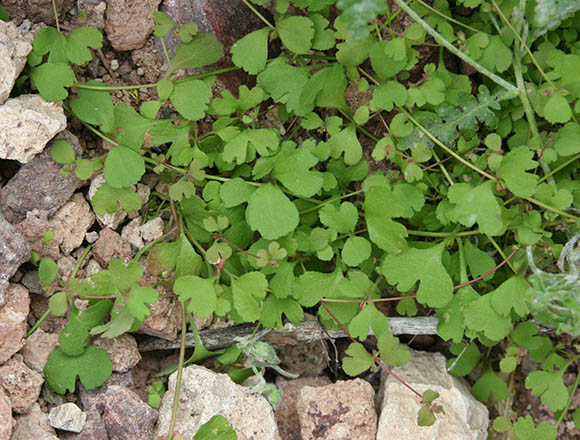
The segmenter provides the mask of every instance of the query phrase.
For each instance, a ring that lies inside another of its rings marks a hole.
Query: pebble
[[[110,66],[113,71],[115,71],[119,69],[119,61],[116,59],[112,59],[111,62]]]
[[[144,76],[145,74],[145,70],[141,67],[140,66],[137,70],[137,75],[140,76]]]

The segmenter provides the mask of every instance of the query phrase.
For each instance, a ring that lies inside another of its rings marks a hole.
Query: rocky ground
[[[28,90],[11,89],[26,60],[34,33],[55,21],[50,0],[3,0],[14,24],[0,23],[0,106],[0,440],[61,439],[74,440],[153,439],[168,432],[176,375],[168,380],[168,390],[158,410],[147,404],[147,390],[160,370],[177,360],[176,349],[145,351],[142,334],[174,342],[182,323],[177,302],[165,296],[153,307],[139,335],[97,340],[95,344],[106,349],[113,362],[113,376],[99,389],[88,391],[81,386],[77,393],[58,396],[44,384],[43,368],[66,320],[50,315],[28,339],[26,334],[48,309],[48,295],[40,284],[36,268],[28,262],[32,251],[56,260],[61,279],[66,280],[81,261],[77,278],[89,277],[106,267],[113,258],[132,258],[141,248],[164,235],[168,219],[140,212],[96,215],[89,202],[105,178],[98,174],[87,184],[72,175],[63,178],[60,166],[50,157],[50,145],[60,138],[71,142],[78,156],[92,159],[107,149],[107,145],[74,120],[67,119],[60,104],[46,103],[37,95],[16,96]],[[469,384],[446,373],[444,353],[448,348],[432,335],[405,339],[414,350],[410,364],[394,371],[420,392],[431,389],[439,392],[446,412],[433,427],[419,428],[416,423],[418,399],[391,377],[377,371],[350,381],[335,367],[344,350],[342,340],[276,344],[284,368],[301,376],[294,380],[271,376],[284,394],[275,412],[263,397],[247,393],[225,375],[204,367],[213,367],[213,362],[185,368],[176,429],[190,440],[201,424],[217,413],[225,415],[238,432],[239,439],[386,439],[390,438],[455,439],[486,439],[490,417],[506,411],[501,405],[484,406],[472,397]],[[111,85],[156,83],[165,69],[156,38],[150,34],[153,26],[147,0],[56,0],[64,32],[77,28],[81,11],[86,11],[86,23],[106,33],[105,44],[92,61],[75,72],[84,81],[99,79]],[[226,46],[262,24],[237,1],[154,0],[152,4],[181,24],[192,20],[203,24]],[[513,411],[522,416],[531,414],[536,422],[554,417],[524,386],[525,375],[536,367],[528,358],[509,379]],[[153,191],[167,192],[154,174],[135,187],[146,207]],[[152,89],[142,89],[135,93],[116,91],[113,99],[134,105],[152,97]],[[580,433],[569,418],[559,426],[559,439],[580,438]],[[220,87],[234,90],[248,79],[238,73],[221,78]],[[48,230],[55,231],[55,238],[46,245],[41,239]],[[17,126],[16,136],[4,137],[1,130]],[[566,373],[565,384],[575,383],[577,373]],[[146,274],[144,284],[153,285],[159,280]],[[169,52],[175,51],[178,41],[168,40]],[[570,412],[580,405],[580,396],[574,397]],[[203,330],[212,322],[197,322]],[[82,256],[88,245],[93,245],[89,254]],[[352,99],[365,99],[353,93]]]

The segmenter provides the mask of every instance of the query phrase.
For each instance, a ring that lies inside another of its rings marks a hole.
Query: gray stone
[[[428,427],[419,427],[417,423],[417,413],[421,407],[419,398],[392,377],[383,373],[378,402],[380,406],[380,414],[377,440],[386,440],[396,438],[413,440],[440,439],[483,440],[487,438],[487,430],[489,422],[489,416],[487,408],[472,396],[470,388],[462,378],[453,377],[447,373],[445,357],[439,353],[430,353],[411,350],[411,359],[406,365],[393,368],[393,372],[421,394],[428,389],[438,392],[440,396],[434,403],[444,406],[445,413],[438,413],[435,424]]]
[[[56,212],[50,220],[51,229],[63,233],[63,239],[60,245],[63,253],[67,255],[83,243],[86,233],[95,221],[95,217],[89,204],[81,193],[75,193],[71,199]]]
[[[26,63],[28,54],[32,49],[32,34],[21,32],[13,23],[0,21],[0,59],[3,61],[0,64],[0,105],[2,105],[8,98],[16,80],[20,74]]]
[[[237,434],[239,440],[279,440],[280,438],[271,407],[263,396],[249,393],[246,388],[236,384],[225,374],[219,374],[200,366],[193,365],[184,368],[182,375],[182,385],[175,428],[186,438],[193,438],[199,427],[216,414],[226,417]],[[165,435],[169,428],[174,397],[177,373],[173,373],[169,379],[169,388],[163,398],[161,406],[156,436]]]
[[[314,376],[318,376],[322,374],[327,365],[328,359],[328,354],[326,344],[323,340],[317,340],[310,342],[303,342],[293,345],[284,345],[277,349],[277,353],[284,369],[292,373],[298,374],[302,377]]]
[[[120,258],[124,259],[129,257],[132,255],[131,250],[131,246],[126,242],[122,238],[118,233],[108,228],[105,228],[100,231],[98,240],[93,244],[93,254],[97,262],[103,267],[107,267],[111,259],[116,258]]]
[[[138,395],[132,391],[122,386],[114,385],[108,385],[106,392],[102,395],[104,410],[103,417],[109,439],[112,440],[126,440],[149,439],[153,438],[153,432],[155,423],[158,417],[158,412],[140,399]]]
[[[85,425],[80,433],[63,433],[59,436],[61,440],[109,440],[100,412],[96,410],[84,410],[87,417]]]
[[[26,4],[27,17],[32,20],[38,22],[42,22],[51,25],[55,24],[55,18],[52,0],[24,0]],[[74,5],[74,0],[55,0],[55,6],[61,20],[64,16]]]
[[[58,103],[45,101],[40,95],[23,95],[7,100],[0,108],[0,158],[14,160],[24,163],[28,163],[38,154],[43,151],[48,142],[58,133],[66,128],[67,121],[62,106]]]
[[[65,403],[54,408],[49,412],[48,419],[49,423],[53,428],[71,432],[79,433],[85,427],[87,416],[75,403]]]
[[[103,32],[105,24],[104,18],[106,7],[106,2],[101,0],[77,0],[77,10],[80,12],[84,10],[86,11],[86,19],[87,17],[86,25],[97,29]]]
[[[150,9],[149,10],[148,0],[108,0],[107,5],[105,21],[105,30],[108,38],[115,50],[120,51],[124,51],[136,49],[143,47],[153,28],[154,23]],[[161,0],[153,0],[152,3],[156,11]]]
[[[163,236],[164,221],[159,217],[150,220],[139,228],[142,235],[143,240],[147,243],[158,239]]]
[[[119,205],[117,209],[114,213],[107,213],[103,216],[97,215],[97,218],[100,224],[113,230],[117,229],[117,228],[123,221],[127,216],[127,214]],[[105,179],[103,174],[97,174],[92,180],[89,188],[88,195],[91,201],[99,188],[105,183]]]
[[[46,148],[44,152],[22,167],[18,172],[0,191],[0,209],[7,221],[14,224],[23,221],[26,217],[27,212],[37,209],[41,211],[47,211],[47,215],[51,215],[70,199],[80,181],[72,172],[68,177],[62,177],[61,172],[62,166],[54,161],[50,154],[50,148]],[[68,131],[63,131],[52,141],[65,140],[73,146],[76,154],[80,156],[82,151],[77,138]]]
[[[6,302],[8,289],[8,281],[16,272],[21,264],[27,261],[30,257],[31,251],[30,246],[14,226],[7,222],[0,213],[0,307]]]
[[[43,413],[38,403],[35,402],[32,407],[29,413],[18,417],[16,417],[16,422],[11,440],[59,440],[55,433],[54,429],[49,424],[47,414]]]
[[[0,309],[0,366],[9,359],[17,352],[21,349],[24,344],[24,339],[26,332],[27,325],[26,321],[30,308],[30,300],[28,290],[22,286],[17,284],[11,284],[8,291],[8,298],[6,302]]]
[[[138,332],[168,340],[175,340],[178,332],[181,328],[181,315],[178,301],[174,298],[169,296],[160,296],[157,303],[149,306],[150,313]],[[165,286],[158,286],[159,293],[165,293]],[[198,318],[196,316],[196,326]]]
[[[124,226],[122,230],[121,237],[135,248],[140,249],[144,247],[144,243],[142,238],[142,234],[140,229],[142,225],[141,224],[141,218],[137,217]]]
[[[11,435],[12,431],[12,408],[9,400],[5,392],[0,388],[0,440],[10,440]]]
[[[371,384],[358,378],[353,380],[336,382],[336,383],[320,387],[305,386],[301,389],[296,408],[300,421],[302,440],[326,439],[331,440],[375,440],[377,425],[377,416],[374,402],[375,394]]]
[[[40,394],[41,388],[44,381],[43,376],[37,372],[27,367],[22,360],[22,356],[16,355],[0,367],[0,385],[6,393],[10,401],[13,411],[21,414],[28,413]]]
[[[59,335],[56,333],[50,333],[46,332],[39,327],[32,335],[27,338],[23,347],[19,352],[23,357],[24,361],[28,367],[42,374],[45,365],[50,354],[57,345]]]
[[[106,350],[113,364],[112,368],[113,372],[123,373],[128,371],[140,362],[141,358],[135,338],[128,334],[124,334],[116,338],[99,338],[93,344]]]

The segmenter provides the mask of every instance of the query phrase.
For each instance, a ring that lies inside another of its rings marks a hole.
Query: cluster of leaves
[[[543,368],[529,376],[526,385],[556,412],[564,411],[576,388],[566,389],[561,379],[571,361],[527,320],[529,314],[526,246],[548,267],[577,229],[579,218],[567,211],[580,209],[580,182],[577,178],[580,154],[580,89],[578,85],[580,20],[571,6],[565,14],[544,13],[554,1],[544,0],[534,10],[522,9],[519,1],[488,2],[465,0],[470,16],[457,16],[447,0],[435,0],[433,7],[419,1],[394,0],[400,8],[393,14],[382,1],[337,1],[338,17],[332,0],[277,0],[273,22],[239,39],[230,49],[234,66],[256,77],[256,85],[213,97],[214,73],[175,79],[177,70],[209,66],[224,55],[217,39],[191,25],[179,27],[162,13],[155,14],[155,34],[161,38],[175,31],[182,41],[164,78],[154,85],[159,99],[142,103],[138,109],[124,103],[114,104],[106,86],[97,82],[76,85],[78,92],[68,103],[74,117],[93,128],[114,147],[101,159],[87,164],[59,144],[52,155],[82,179],[102,169],[105,181],[91,201],[97,214],[142,208],[134,187],[148,171],[171,185],[167,195],[159,195],[159,204],[172,205],[178,241],[153,245],[147,260],[149,272],[163,277],[191,314],[280,327],[284,317],[294,324],[302,321],[304,310],[315,311],[325,327],[345,326],[352,336],[364,342],[371,330],[378,337],[378,354],[370,355],[359,342],[352,342],[342,365],[346,373],[356,375],[379,363],[404,366],[411,354],[389,330],[388,319],[375,307],[385,293],[394,291],[414,297],[398,301],[397,312],[413,317],[419,305],[433,309],[439,319],[438,336],[451,343],[450,372],[464,377],[477,366],[484,371],[472,390],[481,401],[507,399],[510,390],[496,371],[488,349],[508,337],[510,345],[499,369],[511,375],[526,350]],[[65,337],[46,369],[50,377],[63,356],[86,356],[90,333],[111,337],[137,329],[158,297],[154,289],[138,286],[142,268],[136,260],[126,266],[114,260],[107,270],[82,283],[75,282],[60,294],[69,308],[69,325],[81,330],[73,343]],[[88,27],[73,31],[67,38],[49,27],[38,34],[30,60],[32,82],[47,100],[61,100],[75,80],[68,63],[82,64],[90,59],[88,47],[100,47],[101,39]],[[514,422],[502,418],[495,428],[512,431],[519,438],[555,438],[556,427],[543,422],[537,427],[526,417]],[[434,41],[462,58],[464,70],[446,65],[443,50],[435,50],[426,65],[419,49],[432,45]],[[424,396],[420,423],[432,422],[438,409],[432,395]],[[89,299],[90,307],[82,313],[70,301],[75,295]],[[271,54],[269,42],[278,38],[285,51],[279,57]],[[160,110],[171,104],[175,118],[160,119]],[[53,378],[48,382],[57,390],[73,389]],[[401,28],[403,11],[416,23]],[[367,140],[374,144],[370,159],[363,152]],[[369,174],[369,161],[385,165]],[[346,102],[346,93],[362,97],[356,102]],[[200,120],[212,126],[200,133]],[[471,68],[481,72],[481,77],[470,77]],[[265,112],[278,120],[268,125]]]

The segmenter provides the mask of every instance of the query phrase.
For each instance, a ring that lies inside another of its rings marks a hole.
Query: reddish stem
[[[420,398],[422,403],[422,395],[402,379],[397,375],[381,360],[376,356],[371,354],[375,363],[387,373],[394,377],[396,380]],[[354,344],[358,342],[353,338],[345,327],[331,311],[325,303],[321,302],[322,305],[347,336]]]
[[[212,238],[221,240],[228,244],[230,246],[242,253],[255,258],[259,260],[260,257],[247,251],[242,249],[234,244],[232,242],[225,238],[225,236],[216,233],[212,233],[214,234],[211,234]]]
[[[428,166],[421,169],[423,171],[425,171],[429,169],[437,166],[451,159],[453,157],[449,156],[448,157],[432,164]],[[403,177],[405,176],[401,176],[399,177],[390,181],[391,184],[399,181],[405,178]]]
[[[486,277],[492,273],[496,271],[509,261],[515,254],[519,249],[520,248],[513,250],[511,254],[502,261],[502,262],[492,269],[484,274],[472,280],[462,284],[453,287],[454,290],[467,286],[476,282]]]

